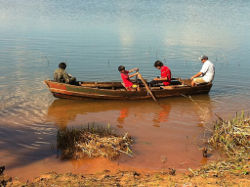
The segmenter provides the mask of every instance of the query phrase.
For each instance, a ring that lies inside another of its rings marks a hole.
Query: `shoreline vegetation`
[[[203,157],[208,156],[210,151],[217,150],[224,156],[219,160],[213,161],[197,169],[190,169],[185,173],[176,173],[174,169],[158,172],[152,172],[120,171],[113,173],[107,170],[100,173],[83,175],[70,173],[60,174],[53,172],[43,175],[30,182],[23,183],[16,179],[4,175],[4,167],[0,167],[0,186],[25,186],[29,187],[34,186],[186,186],[249,186],[250,182],[249,173],[250,124],[250,117],[242,112],[241,114],[236,114],[235,118],[226,121],[218,116],[218,121],[215,122],[211,131],[211,135],[206,142],[206,146],[203,150]],[[82,156],[95,157],[102,156],[110,159],[114,159],[118,158],[120,154],[132,154],[130,147],[133,143],[132,138],[127,135],[117,135],[109,128],[89,128],[85,129],[66,129],[58,131],[58,147],[62,152],[62,158],[81,158]],[[66,139],[68,144],[62,144]],[[108,152],[99,150],[109,150]]]
[[[112,160],[116,160],[121,154],[125,154],[131,157],[133,157],[131,149],[131,146],[134,140],[126,133],[123,135],[116,133],[115,129],[113,129],[109,126],[105,127],[98,125],[93,124],[86,127],[82,127],[78,129],[76,128],[70,128],[62,129],[58,130],[57,137],[57,148],[61,153],[61,159],[79,159],[88,157],[89,158],[103,157]]]
[[[216,161],[211,162],[203,166],[199,169],[195,171],[189,169],[194,176],[200,175],[205,177],[209,176],[222,177],[228,174],[238,176],[249,176],[250,168],[249,156],[250,146],[250,117],[245,115],[243,111],[241,114],[236,114],[235,118],[228,120],[221,119],[218,115],[218,121],[214,125],[211,137],[208,139],[207,143],[210,150],[217,150],[223,155],[223,159]]]

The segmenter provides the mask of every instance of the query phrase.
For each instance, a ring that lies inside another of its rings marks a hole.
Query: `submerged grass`
[[[238,113],[232,120],[224,120],[218,116],[219,120],[214,124],[214,128],[212,134],[212,135],[208,141],[208,145],[209,145],[211,149],[218,150],[225,156],[224,160],[212,162],[202,167],[198,170],[194,171],[190,169],[191,173],[195,175],[209,176],[210,175],[218,177],[219,176],[223,176],[224,174],[243,175],[249,175],[249,155],[250,141],[249,143],[250,135],[250,117],[243,112],[239,115]]]
[[[127,133],[124,135],[120,135],[115,132],[109,125],[106,127],[98,125],[93,124],[86,127],[76,128],[69,128],[61,130],[58,130],[57,137],[57,148],[61,151],[61,155],[62,159],[77,159],[87,157],[91,158],[98,157],[103,157],[108,158],[112,160],[118,158],[120,154],[124,154],[132,156],[131,146],[133,142],[131,137]]]

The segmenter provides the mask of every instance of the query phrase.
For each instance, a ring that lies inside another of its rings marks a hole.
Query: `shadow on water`
[[[3,157],[0,155],[4,159],[0,159],[2,163],[8,163],[6,168],[10,169],[28,165],[34,162],[38,161],[55,154],[55,150],[53,146],[56,142],[56,128],[46,126],[49,124],[36,124],[37,129],[33,128],[24,127],[20,128],[9,126],[0,126],[0,134],[1,138],[0,145],[0,150],[4,150]],[[9,163],[9,158],[11,160]]]

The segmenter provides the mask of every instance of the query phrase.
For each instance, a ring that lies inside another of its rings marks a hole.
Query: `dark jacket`
[[[75,78],[68,74],[64,69],[59,68],[55,70],[54,75],[54,81],[64,83],[72,83],[70,82],[75,81]]]

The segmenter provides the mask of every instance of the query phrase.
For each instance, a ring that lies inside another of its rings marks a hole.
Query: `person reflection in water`
[[[160,127],[160,123],[165,122],[169,121],[168,120],[169,115],[171,110],[171,105],[170,104],[166,105],[162,105],[161,107],[162,109],[158,114],[157,112],[153,120],[154,124],[152,125],[155,127]]]
[[[123,128],[124,121],[126,117],[128,117],[129,112],[128,114],[128,108],[122,108],[120,111],[120,115],[117,119],[117,122],[120,124],[116,126],[120,128]]]
[[[66,72],[65,70],[67,66],[65,62],[61,62],[58,66],[59,68],[55,70],[54,75],[54,81],[62,83],[72,84],[76,84],[76,78]]]

